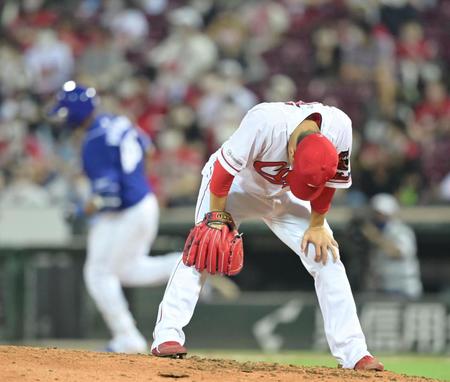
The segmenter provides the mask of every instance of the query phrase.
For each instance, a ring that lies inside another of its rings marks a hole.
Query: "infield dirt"
[[[401,375],[390,372],[359,372],[334,368],[318,367],[303,367],[257,362],[248,362],[242,363],[230,360],[201,358],[194,356],[179,360],[159,358],[147,355],[132,355],[49,348],[43,348],[12,346],[0,346],[0,381],[4,382],[17,381],[24,382],[35,381],[46,382],[55,381],[66,382],[105,381],[109,382],[124,381],[143,381],[168,382],[172,381],[189,382],[199,381],[212,382],[216,381],[223,382],[257,381],[284,382],[302,382],[347,381],[382,382],[387,381],[406,382],[433,381],[433,379]]]

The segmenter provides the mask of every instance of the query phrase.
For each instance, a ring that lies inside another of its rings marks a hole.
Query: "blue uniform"
[[[122,210],[134,206],[152,191],[145,174],[145,152],[150,144],[150,140],[141,134],[126,117],[103,114],[97,116],[86,132],[82,149],[82,159],[84,171],[90,181],[93,193],[102,197],[105,202],[107,210]]]
[[[143,353],[147,351],[147,341],[137,328],[121,286],[150,286],[159,285],[167,281],[175,264],[180,261],[181,253],[175,253],[164,256],[148,256],[158,230],[159,207],[156,197],[152,192],[145,175],[145,154],[151,142],[141,134],[126,117],[107,114],[96,116],[85,133],[81,156],[83,169],[91,184],[93,195],[91,201],[102,213],[98,214],[89,226],[87,242],[87,254],[84,269],[84,278],[89,295],[94,299],[95,303],[112,334],[112,338],[107,347],[111,351],[126,353]],[[78,85],[73,81],[67,81],[56,97],[57,102],[48,114],[54,118],[63,120],[68,128],[73,129],[82,128],[93,114],[98,103],[95,90]]]

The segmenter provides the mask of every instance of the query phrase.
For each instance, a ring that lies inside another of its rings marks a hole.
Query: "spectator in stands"
[[[57,35],[52,30],[45,30],[38,32],[34,43],[26,52],[24,58],[26,71],[29,77],[33,91],[39,94],[48,94],[53,93],[57,89],[73,75],[74,65],[73,55],[70,46],[58,39]]]
[[[176,129],[165,129],[158,135],[157,144],[158,150],[153,160],[154,174],[159,181],[156,185],[159,198],[163,205],[172,207],[195,203],[195,193],[198,189],[201,180],[199,175],[203,164],[203,154],[195,144],[187,142],[181,126]],[[184,109],[176,112],[183,113],[188,118],[186,114],[192,113],[191,110]],[[171,118],[177,118],[177,116],[172,115]]]
[[[401,26],[399,38],[397,42],[397,56],[401,85],[403,89],[402,95],[410,102],[416,102],[420,97],[420,82],[424,80],[437,79],[440,77],[440,70],[438,65],[434,62],[437,52],[434,44],[425,38],[423,28],[418,22],[408,22]]]
[[[211,150],[214,150],[222,144],[236,128],[245,113],[257,103],[257,98],[255,94],[245,86],[243,74],[243,69],[238,61],[227,59],[219,62],[218,65],[217,73],[211,75],[202,82],[204,92],[198,103],[198,112],[200,119],[199,121],[202,128],[209,130],[207,134],[211,137],[212,141]]]
[[[384,0],[380,2],[379,11],[381,21],[390,31],[394,35],[398,35],[399,30],[404,23],[415,20],[419,17],[418,12],[417,5],[418,1],[413,4],[413,1],[409,0]]]
[[[31,161],[23,161],[16,165],[12,172],[13,177],[13,181],[6,186],[0,197],[0,207],[6,208],[23,207],[39,208],[51,206],[51,200],[50,196],[44,187],[37,182],[35,180],[37,173],[37,166]]]
[[[139,44],[142,49],[142,45],[149,34],[149,27],[144,13],[138,9],[129,8],[127,9],[123,9],[112,15],[109,20],[104,21],[111,30],[115,39],[121,48],[127,50],[138,46]]]
[[[201,32],[203,21],[201,15],[192,7],[188,6],[176,9],[169,14],[169,18],[172,28],[172,33],[163,41],[150,52],[149,57],[151,63],[156,66],[161,68],[167,75],[177,77],[181,82],[190,83],[198,79],[204,72],[209,70],[216,62],[217,54],[216,47],[209,37],[205,34]]]
[[[248,42],[249,28],[238,14],[237,14],[229,10],[225,12],[217,14],[208,27],[208,34],[214,42],[218,49],[219,57],[222,58],[234,59],[242,63],[246,63],[246,57],[247,53],[245,49],[246,45]]]
[[[425,87],[425,97],[424,101],[418,104],[415,109],[415,117],[417,122],[422,126],[432,128],[439,128],[440,125],[448,124],[450,121],[450,97],[444,84],[440,81],[429,81]]]
[[[290,25],[290,18],[287,9],[277,1],[266,0],[253,3],[245,4],[242,8],[242,20],[248,27],[248,31],[250,35],[252,43],[251,45],[246,45],[247,50],[261,53],[279,45],[283,35],[288,29]]]
[[[450,151],[450,97],[444,85],[440,82],[431,82],[426,85],[425,92],[425,100],[416,107],[415,112],[415,122],[410,124],[410,132],[420,144],[421,150],[421,168],[423,176],[427,189],[425,192],[426,200],[434,200],[439,199],[439,193],[438,189],[439,185],[444,178],[450,171],[450,157],[448,154]]]
[[[312,40],[314,48],[315,70],[317,76],[336,76],[340,63],[340,55],[338,29],[329,25],[323,25],[316,30],[312,36]]]
[[[125,60],[124,53],[115,43],[109,31],[101,26],[91,25],[88,29],[89,42],[78,60],[77,70],[78,76],[83,82],[92,84],[98,89],[112,89],[116,83],[126,77],[130,76],[132,68]]]
[[[14,94],[29,87],[29,83],[25,74],[25,67],[22,56],[13,43],[5,39],[6,40],[0,40],[0,61],[3,69],[0,72],[0,94],[5,95]]]
[[[420,275],[420,270],[417,252],[416,238],[413,230],[396,216],[399,210],[399,206],[394,196],[387,194],[377,194],[370,200],[371,210],[371,219],[366,221],[362,227],[361,231],[370,245],[369,254],[368,289],[380,293],[414,299],[419,298],[422,293],[422,285]]]
[[[296,88],[295,84],[291,78],[287,76],[280,74],[276,74],[271,76],[267,85],[264,90],[264,99],[268,102],[284,102],[287,100],[294,100],[296,96]]]
[[[366,80],[374,78],[375,70],[377,65],[378,57],[375,41],[370,37],[370,25],[364,24],[357,25],[356,23],[348,22],[342,23],[343,35],[341,46],[342,58],[340,72],[341,79],[351,82],[369,82]]]

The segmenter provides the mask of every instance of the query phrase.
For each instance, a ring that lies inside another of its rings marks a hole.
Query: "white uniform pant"
[[[330,253],[326,265],[314,261],[315,255],[314,246],[310,245],[307,257],[300,249],[302,237],[309,224],[310,203],[299,200],[288,192],[277,198],[261,198],[244,192],[237,184],[233,183],[227,201],[226,210],[230,212],[237,224],[248,218],[260,218],[287,245],[299,256],[303,264],[314,279],[315,289],[323,316],[326,336],[332,354],[344,368],[353,368],[357,361],[368,353],[364,335],[361,328],[351,290],[343,264],[340,260],[334,263]],[[166,341],[176,341],[184,345],[185,337],[182,329],[191,320],[202,286],[202,276],[194,268],[185,266],[180,259],[171,276],[161,303],[154,333],[153,348]],[[195,221],[201,221],[205,213],[209,211],[209,176],[204,176],[197,203]]]
[[[142,343],[143,338],[137,329],[122,290],[121,286],[150,286],[163,284],[167,281],[181,253],[174,253],[170,255],[152,257],[148,256],[152,244],[157,234],[159,215],[159,208],[155,195],[147,195],[144,199],[134,206],[122,211],[101,213],[94,221],[89,231],[87,249],[87,258],[84,268],[84,276],[87,289],[97,306],[112,333],[114,338],[127,338]],[[135,349],[114,349],[118,351],[126,351]]]

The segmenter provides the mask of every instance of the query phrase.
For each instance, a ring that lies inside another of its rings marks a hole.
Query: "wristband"
[[[235,224],[233,220],[231,215],[228,212],[224,211],[212,211],[207,213],[206,212],[205,218],[207,226],[211,227],[211,224],[223,224],[227,225],[231,228],[235,228]]]

